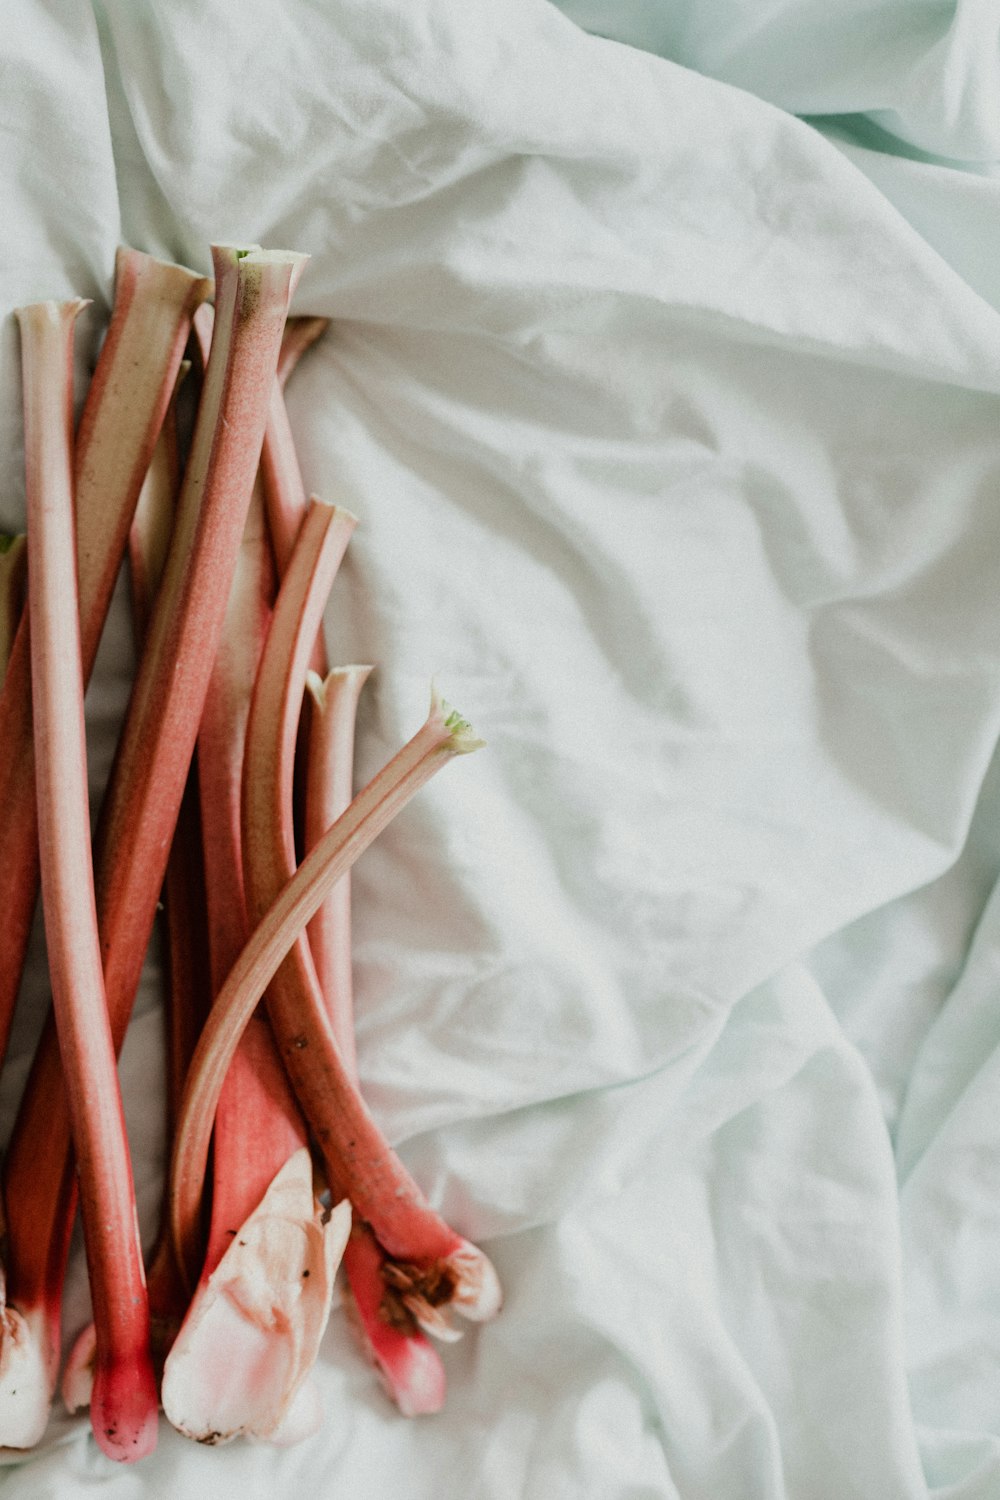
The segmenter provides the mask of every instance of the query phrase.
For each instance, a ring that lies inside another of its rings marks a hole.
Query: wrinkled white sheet
[[[164,1429],[156,1457],[129,1471],[102,1458],[80,1424],[58,1419],[40,1456],[0,1477],[0,1493],[22,1500],[205,1494],[243,1500],[304,1490],[378,1497],[827,1500],[988,1500],[1000,1493],[998,1061],[1000,778],[989,770],[1000,729],[1000,299],[994,250],[1000,183],[919,155],[983,162],[991,154],[989,18],[960,3],[946,49],[914,21],[903,53],[881,51],[881,88],[863,88],[810,5],[769,7],[766,56],[803,60],[802,89],[778,91],[748,65],[732,85],[586,32],[542,0],[405,0],[159,3],[10,0],[2,49],[3,304],[82,293],[95,301],[81,336],[81,375],[105,315],[118,240],[204,268],[209,240],[252,240],[311,252],[295,308],[335,320],[287,392],[308,484],[362,518],[327,617],[333,657],[380,663],[360,716],[359,779],[420,723],[432,673],[490,744],[432,784],[356,869],[355,903],[360,1065],[371,1103],[427,1192],[494,1257],[508,1292],[502,1319],[445,1351],[451,1390],[444,1415],[408,1424],[385,1404],[335,1312],[321,1360],[327,1426],[299,1450],[199,1449]],[[155,1227],[161,1167],[155,965],[122,1061],[147,1234]],[[121,600],[90,697],[95,795],[127,690],[130,650]],[[10,317],[0,325],[1,523],[21,515],[17,343]],[[37,944],[1,1101],[8,1115],[46,982]],[[746,14],[733,0],[718,46],[748,59]],[[872,114],[869,136],[828,121],[821,132],[785,113]],[[85,1317],[83,1270],[76,1258],[68,1322]],[[879,130],[915,147],[903,162],[880,151]],[[725,75],[709,50],[679,60]]]

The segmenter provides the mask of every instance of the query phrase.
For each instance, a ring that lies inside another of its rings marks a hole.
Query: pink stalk
[[[103,805],[96,849],[96,897],[109,1016],[116,1050],[123,1041],[154,916],[215,653],[254,478],[287,303],[304,258],[286,252],[244,251],[216,249],[216,338],[201,401],[165,571]],[[38,1047],[5,1162],[8,1299],[20,1308],[41,1309],[49,1343],[57,1345],[59,1304],[74,1208],[69,1131],[56,1039],[50,1023]]]
[[[430,1207],[376,1127],[341,1056],[325,1010],[306,938],[297,941],[268,990],[268,1009],[289,1076],[326,1161],[329,1183],[347,1196],[388,1254],[402,1262],[389,1297],[435,1330],[447,1334],[449,1326],[438,1308],[451,1302],[470,1316],[491,1315],[495,1276],[482,1253],[466,1242]],[[280,592],[260,668],[248,725],[244,772],[243,828],[246,889],[250,915],[259,921],[296,868],[291,814],[295,744],[308,656],[323,605],[301,608],[303,592],[296,575],[304,527]]]
[[[445,1372],[437,1351],[411,1319],[388,1320],[383,1314],[387,1257],[367,1226],[356,1218],[343,1258],[357,1333],[363,1348],[377,1370],[389,1396],[406,1416],[429,1414],[441,1410],[445,1395]],[[305,809],[305,849],[309,851],[350,804],[353,787],[353,752],[357,699],[371,669],[366,666],[350,666],[333,670],[322,683],[313,672],[306,676],[311,705]],[[354,1083],[358,1084],[354,1028],[350,925],[350,876],[344,876],[330,892],[308,926],[308,941],[329,1021],[345,1067]]]
[[[205,921],[205,883],[201,851],[201,828],[195,779],[188,778],[171,846],[163,888],[168,978],[166,997],[167,1039],[167,1135],[170,1139],[187,1069],[210,1003],[207,931]],[[136,508],[128,543],[131,598],[136,641],[141,650],[163,573],[176,506],[180,469],[175,390]],[[187,1308],[187,1288],[175,1261],[165,1200],[160,1232],[147,1268],[153,1363],[158,1375]],[[63,1373],[62,1395],[70,1413],[90,1402],[93,1375],[94,1333],[93,1324],[77,1338]],[[178,380],[179,389],[187,367],[185,361]]]
[[[181,466],[177,414],[178,394],[190,370],[190,361],[183,360],[180,367],[173,396],[167,411],[136,505],[127,540],[127,550],[134,637],[140,651],[145,640],[165,567],[175,515],[181,474]]]
[[[41,878],[49,969],[81,1194],[85,1241],[94,1312],[96,1351],[91,1420],[99,1446],[110,1457],[127,1462],[147,1455],[156,1444],[157,1396],[149,1350],[149,1315],[130,1160],[104,992],[91,863],[72,480],[72,324],[84,303],[38,304],[18,310],[24,371],[32,687]]]
[[[184,794],[171,847],[163,893],[166,918],[168,966],[167,1007],[167,1139],[171,1138],[188,1068],[210,1004],[208,932],[205,923],[205,884],[196,778],[193,774]],[[187,1285],[176,1262],[169,1226],[169,1212],[165,1193],[159,1233],[147,1269],[154,1365],[158,1373],[180,1326],[188,1304]]]
[[[199,762],[213,992],[218,990],[250,935],[244,888],[240,822],[240,793],[246,725],[255,677],[269,622],[276,583],[259,482],[247,521],[222,636],[199,732]],[[256,1209],[280,1167],[306,1142],[306,1130],[272,1039],[266,1015],[260,1014],[249,1026],[234,1057],[219,1104],[215,1128],[211,1225],[202,1281],[213,1272],[243,1221]]]
[[[372,668],[365,665],[352,665],[330,671],[324,681],[310,671],[306,685],[312,704],[308,750],[304,839],[306,851],[315,845],[329,826],[348,808],[353,794],[354,741],[356,710],[360,692]],[[351,924],[351,880],[347,876],[329,894],[307,928],[309,947],[333,1033],[346,1069],[357,1079],[350,934]]]
[[[26,537],[21,535],[0,535],[0,682],[2,682],[24,603],[26,568]]]
[[[278,377],[271,392],[268,418],[261,455],[261,466],[269,528],[280,578],[284,576],[308,503],[283,393],[285,384],[302,354],[314,343],[327,327],[327,320],[319,317],[289,320],[278,365]],[[316,660],[315,667],[322,675],[326,669],[325,661]]]
[[[283,960],[330,889],[424,784],[453,757],[480,747],[468,723],[435,695],[425,724],[360,793],[309,854],[266,911],[217,996],[193,1058],[175,1134],[171,1168],[171,1221],[179,1259],[190,1268],[197,1260],[199,1207],[215,1110],[224,1077],[243,1030]],[[389,1217],[404,1226],[420,1208],[421,1195],[387,1146],[360,1100],[349,1100],[349,1087],[337,1101],[348,1105],[348,1118],[336,1131],[347,1136],[358,1125],[355,1145],[344,1154],[356,1163],[356,1173],[369,1178],[368,1189],[360,1195],[367,1205],[387,1192],[400,1195]],[[483,1266],[482,1281],[494,1311],[500,1302],[493,1272]],[[300,1030],[291,1041],[291,1053],[308,1050],[310,1041]],[[333,1131],[321,1112],[319,1127],[332,1145]],[[443,1238],[452,1244],[458,1237],[444,1225]]]
[[[209,282],[189,271],[123,248],[117,253],[114,309],[80,419],[75,448],[76,521],[83,672],[85,683],[89,679],[136,501],[176,379],[192,313],[210,289]],[[0,800],[5,810],[0,826],[0,907],[4,920],[5,956],[0,972],[0,1059],[5,1053],[34,910],[38,879],[37,826],[31,722],[29,643],[26,613],[16,636],[0,696]]]
[[[203,726],[208,767],[215,767],[215,781],[203,787],[204,817],[216,819],[206,846],[210,903],[214,892],[220,908],[213,918],[213,976],[217,990],[251,934],[243,874],[249,854],[244,848],[240,825],[240,790],[245,763],[244,745],[252,691],[268,622],[263,605],[272,577],[261,577],[261,561],[269,555],[262,508],[257,518],[256,539],[260,562],[248,571],[247,598],[234,600],[231,651],[218,662],[219,691]],[[263,1013],[247,1030],[224,1089],[216,1122],[215,1196],[206,1270],[213,1271],[228,1239],[257,1204],[278,1168],[306,1139],[305,1128]],[[297,579],[313,602],[313,613],[320,613],[355,524],[355,517],[316,501],[297,549],[302,563]],[[254,1136],[251,1150],[244,1141],[248,1122]]]
[[[328,325],[328,320],[321,318],[298,318],[289,320],[283,339],[276,380],[271,392],[269,412],[261,455],[261,470],[269,528],[279,579],[283,579],[309,504],[302,476],[284,398],[284,387],[300,358],[322,334]],[[302,708],[296,760],[294,819],[296,827],[302,826],[306,751],[308,742],[310,705],[306,700]],[[328,659],[322,627],[320,623],[311,655],[311,666],[322,678],[328,670]]]
[[[198,363],[203,378],[207,370],[210,356],[215,314],[213,304],[206,302],[198,308],[192,319],[191,332],[191,351]]]
[[[328,328],[330,319],[320,316],[299,316],[289,318],[283,337],[277,368],[277,380],[282,391],[301,358],[318,340]]]
[[[201,825],[195,776],[188,776],[166,870],[163,897],[166,919],[168,971],[167,1103],[168,1123],[172,1127],[190,1060],[211,1000],[204,868],[201,851]],[[166,564],[176,509],[181,472],[177,423],[176,397],[189,366],[185,362],[138,502],[128,543],[131,596],[135,637],[140,653],[144,644]],[[212,310],[204,303],[194,318]]]

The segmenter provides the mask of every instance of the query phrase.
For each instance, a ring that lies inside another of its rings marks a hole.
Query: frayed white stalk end
[[[44,1312],[26,1315],[5,1306],[0,1313],[0,1448],[20,1450],[34,1447],[44,1435],[50,1414],[55,1372],[51,1369],[47,1353],[50,1343]]]
[[[496,1271],[488,1257],[476,1245],[464,1240],[462,1246],[449,1257],[447,1264],[456,1276],[456,1289],[451,1306],[469,1321],[480,1322],[490,1321],[498,1315],[502,1306],[502,1291]]]
[[[213,1445],[243,1435],[284,1443],[296,1441],[313,1431],[314,1398],[300,1391],[314,1363],[329,1315],[334,1279],[350,1229],[351,1210],[345,1201],[329,1212],[314,1197],[311,1158],[303,1147],[278,1172],[257,1209],[245,1222],[211,1276],[200,1285],[163,1371],[162,1402],[168,1419],[182,1434]]]
[[[397,1300],[424,1332],[440,1341],[453,1342],[461,1338],[462,1331],[455,1321],[456,1313],[473,1322],[490,1321],[499,1314],[502,1304],[502,1292],[495,1269],[482,1250],[464,1239],[453,1253],[435,1264],[430,1275],[427,1269],[399,1262],[387,1262],[384,1274],[392,1299]]]

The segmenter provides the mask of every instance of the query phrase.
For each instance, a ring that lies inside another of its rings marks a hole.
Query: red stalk
[[[219,989],[250,934],[244,888],[240,822],[240,794],[246,725],[257,667],[269,624],[276,581],[259,482],[246,525],[225,624],[199,732],[199,763],[213,992]],[[278,1170],[306,1141],[306,1130],[272,1038],[265,1013],[252,1020],[234,1057],[219,1103],[214,1136],[212,1211],[202,1282],[214,1271],[236,1232],[260,1203]]]
[[[205,923],[205,887],[196,778],[193,774],[185,790],[170,851],[163,892],[167,932],[168,975],[167,998],[167,1138],[171,1139],[188,1067],[210,1004],[208,936]],[[169,1214],[165,1194],[158,1239],[148,1261],[147,1274],[154,1366],[159,1371],[184,1317],[188,1302],[186,1282],[176,1263],[169,1227]]]
[[[287,302],[304,258],[284,252],[244,252],[215,250],[217,337],[200,406],[166,567],[103,806],[96,849],[96,897],[108,1008],[115,1048],[122,1045],[154,916],[211,670],[254,477]],[[38,1047],[5,1162],[8,1297],[16,1307],[44,1319],[48,1348],[58,1348],[58,1312],[75,1202],[68,1122],[55,1035],[49,1023]]]
[[[393,1324],[383,1314],[386,1256],[367,1226],[356,1217],[343,1257],[358,1335],[389,1395],[405,1416],[435,1413],[443,1406],[446,1385],[444,1369],[436,1349],[416,1326]],[[308,852],[350,804],[353,786],[353,750],[357,699],[371,669],[366,666],[350,666],[332,671],[323,683],[311,672],[306,683],[312,699],[305,808],[305,847]],[[354,1083],[358,1084],[354,1030],[350,928],[350,876],[344,876],[330,892],[308,926],[308,940],[329,1022],[346,1068]]]
[[[213,1206],[213,1224],[207,1270],[211,1271],[225,1246],[225,1237],[255,1208],[279,1166],[307,1136],[264,1015],[247,1029],[222,1094],[216,1122],[216,1152],[221,1156],[213,1179],[222,1192],[218,1210]],[[229,892],[238,880],[240,915],[239,926],[225,933],[214,969],[220,986],[251,932],[245,887],[246,869],[251,858],[240,823],[240,787],[245,775],[245,740],[251,697],[264,636],[262,631],[257,636],[258,651],[240,672],[241,705],[226,783],[228,827],[219,827],[219,890]],[[312,619],[313,636],[331,585],[356,522],[351,514],[315,501],[304,524],[295,551],[300,565],[284,591],[294,594],[297,609]],[[255,1150],[249,1151],[241,1139],[247,1125],[246,1107],[256,1108]],[[235,878],[229,863],[242,858],[242,871]],[[218,806],[224,793],[220,786],[211,798]],[[229,902],[229,911],[235,914],[236,902]],[[228,685],[235,687],[235,671]],[[246,630],[237,632],[245,641]]]
[[[370,1229],[355,1215],[342,1260],[350,1291],[349,1315],[355,1319],[358,1337],[373,1363],[390,1398],[405,1417],[433,1415],[442,1409],[446,1392],[446,1380],[443,1363],[435,1346],[410,1319],[404,1319],[401,1326],[388,1320],[384,1311],[386,1256]]]
[[[166,924],[168,972],[167,1103],[168,1125],[172,1127],[190,1060],[210,1003],[208,936],[205,917],[206,899],[196,778],[188,776],[166,869],[163,896]],[[181,473],[175,392],[138,502],[127,542],[134,632],[138,650],[142,651],[165,568],[175,514]],[[178,391],[189,366],[184,362],[178,381]],[[212,310],[205,304],[198,312]]]
[[[452,757],[480,747],[468,724],[435,696],[426,723],[370,782],[314,848],[263,915],[216,998],[193,1059],[177,1124],[171,1168],[171,1221],[179,1259],[190,1268],[197,1259],[199,1206],[216,1104],[227,1069],[244,1028],[284,958],[328,892],[415,793]],[[382,1182],[395,1172],[384,1156],[391,1153],[371,1121],[358,1140],[358,1156],[372,1143],[371,1173]],[[419,1190],[405,1178],[398,1183],[405,1199],[419,1198]],[[358,1101],[345,1128],[350,1128],[364,1106]],[[408,1216],[408,1203],[400,1200],[398,1212],[404,1221]],[[292,1052],[299,1050],[301,1034],[292,1040]]]
[[[80,1185],[86,1251],[94,1311],[96,1350],[91,1419],[98,1444],[109,1457],[128,1462],[149,1454],[156,1444],[157,1398],[149,1351],[149,1316],[130,1161],[104,991],[91,862],[72,481],[72,327],[84,302],[38,304],[17,310],[22,333],[30,589],[31,665],[41,877],[49,971]]]
[[[75,448],[75,481],[81,641],[84,681],[89,679],[136,501],[174,385],[193,310],[209,291],[210,283],[189,271],[123,247],[117,254],[114,309],[80,419]],[[31,721],[29,641],[26,613],[17,632],[0,695],[0,799],[5,811],[0,827],[0,910],[4,913],[5,961],[0,970],[0,1059],[5,1053],[33,915],[38,881],[37,825]]]
[[[450,1302],[475,1312],[483,1287],[477,1282],[480,1272],[493,1285],[496,1281],[488,1262],[432,1209],[381,1135],[342,1059],[325,1011],[307,941],[303,936],[283,962],[268,991],[268,1009],[289,1077],[326,1160],[329,1183],[349,1198],[385,1250],[404,1264],[401,1302],[409,1309],[419,1304],[430,1322],[442,1322],[430,1309]],[[304,527],[280,592],[260,668],[248,725],[244,772],[243,832],[247,899],[252,918],[260,920],[296,868],[291,813],[295,743],[308,657],[320,614],[299,604],[305,593],[296,576]]]
[[[191,772],[184,792],[168,860],[163,889],[168,974],[166,991],[167,1139],[171,1138],[188,1067],[211,1001],[205,882],[196,772]],[[180,465],[175,392],[137,507],[129,538],[130,582],[136,641],[140,649],[147,632],[168,553],[180,479]],[[188,1291],[176,1263],[169,1228],[169,1214],[165,1195],[158,1238],[147,1267],[154,1365],[158,1374],[184,1317]],[[63,1396],[70,1411],[80,1403],[69,1381],[81,1363],[74,1348],[64,1376]],[[195,321],[212,307],[204,303],[195,316]],[[179,389],[187,365],[182,365]]]

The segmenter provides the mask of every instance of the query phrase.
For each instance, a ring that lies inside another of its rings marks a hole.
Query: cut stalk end
[[[432,683],[431,698],[431,717],[439,719],[444,729],[450,733],[446,748],[453,754],[463,754],[470,753],[485,746],[486,741],[477,736],[469,721],[439,695],[436,685]]]
[[[112,1364],[96,1366],[90,1405],[91,1423],[97,1443],[106,1456],[118,1462],[135,1462],[151,1454],[156,1447],[158,1431],[158,1407],[157,1394],[147,1351],[141,1348],[132,1358],[121,1356]]]
[[[409,1318],[426,1333],[443,1342],[454,1342],[462,1336],[462,1330],[454,1321],[455,1313],[472,1322],[492,1321],[502,1308],[502,1292],[496,1272],[488,1258],[478,1247],[464,1239],[452,1253],[428,1264],[416,1264],[396,1260],[387,1262],[384,1271],[387,1307],[404,1318]]]
[[[312,1431],[309,1396],[296,1400],[312,1368],[329,1315],[334,1280],[350,1228],[350,1205],[343,1201],[329,1214],[314,1197],[312,1167],[308,1150],[302,1147],[278,1172],[258,1208],[243,1224],[213,1273],[198,1287],[186,1320],[165,1364],[162,1392],[164,1410],[175,1429],[202,1443],[221,1444],[241,1434],[280,1443],[295,1441]]]

